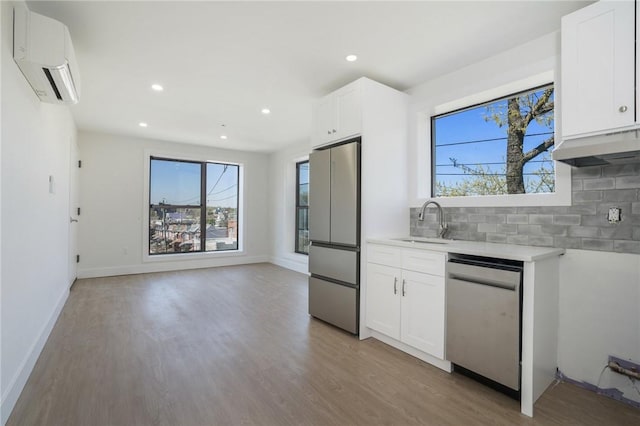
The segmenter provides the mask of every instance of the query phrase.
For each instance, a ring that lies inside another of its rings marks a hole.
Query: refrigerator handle
[[[335,173],[336,171],[335,160],[331,159],[330,162],[330,184],[332,188],[335,183]]]

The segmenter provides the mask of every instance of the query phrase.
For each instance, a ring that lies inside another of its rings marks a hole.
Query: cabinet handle
[[[331,133],[330,129],[329,131],[328,129],[327,134],[330,135]]]
[[[394,295],[397,294],[397,277],[394,277]]]
[[[332,133],[336,133],[336,129],[332,129]],[[625,108],[626,108],[626,107],[625,106]]]
[[[619,112],[622,113],[626,112],[628,109],[629,108],[625,105],[619,107]]]
[[[404,278],[402,281],[402,296],[405,296],[406,295],[405,286],[406,282]]]

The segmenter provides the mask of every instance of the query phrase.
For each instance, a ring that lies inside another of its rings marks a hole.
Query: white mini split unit
[[[80,94],[80,77],[71,40],[68,29],[65,25],[58,21],[30,11],[22,6],[14,9],[14,59],[37,95],[43,102],[59,104],[74,104],[78,102]]]

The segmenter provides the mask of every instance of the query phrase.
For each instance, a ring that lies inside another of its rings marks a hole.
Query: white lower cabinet
[[[398,246],[395,242],[390,244],[371,242],[366,245],[366,263],[364,285],[364,323],[371,336],[447,372],[452,372],[452,363],[444,358],[445,338],[445,278],[448,253],[426,249]],[[556,378],[557,365],[559,278],[560,255],[564,253],[562,249],[518,246],[512,246],[465,242],[462,248],[453,241],[447,248],[453,253],[464,253],[486,257],[488,248],[491,253],[505,252],[503,257],[523,261],[521,345],[521,412],[528,416],[533,416],[533,404]]]
[[[374,245],[369,245],[369,260],[375,260],[367,262],[367,286],[366,319],[367,327],[440,359],[444,359],[445,283],[444,276],[445,254],[420,250],[394,248]],[[380,256],[383,252],[388,256]],[[415,259],[422,259],[421,263]]]
[[[407,344],[441,359],[444,359],[444,337],[445,319],[444,310],[445,300],[444,296],[445,284],[444,277],[409,271],[403,271],[403,284],[405,289],[401,304],[401,341]]]
[[[400,327],[401,298],[398,294],[398,284],[401,283],[402,269],[371,263],[367,263],[367,308],[366,319],[368,327],[395,339],[400,340],[401,326]]]

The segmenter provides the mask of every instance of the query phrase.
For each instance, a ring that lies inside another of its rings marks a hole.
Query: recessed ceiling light
[[[148,127],[148,124],[145,122],[139,122],[139,126],[144,128]]]
[[[357,60],[357,56],[353,54],[347,55],[345,59],[350,62],[353,62]]]
[[[271,113],[270,109],[266,108],[263,108],[261,111],[261,112],[266,115]]]
[[[220,139],[225,140],[227,139],[227,136],[226,135],[222,135],[221,134]]]
[[[163,86],[162,86],[159,84],[154,84],[150,87],[155,91],[160,92],[164,90]]]

